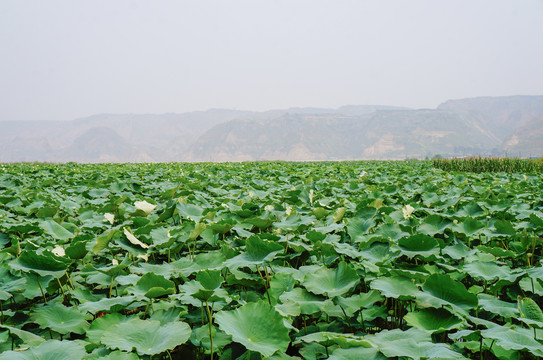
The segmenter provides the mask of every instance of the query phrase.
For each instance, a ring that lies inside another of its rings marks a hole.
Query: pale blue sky
[[[543,0],[409,0],[351,0],[229,0],[154,1],[104,0],[2,0],[0,6],[0,120],[66,120],[98,113],[162,113],[224,108],[263,110],[296,106],[335,107],[348,104],[365,105],[375,104],[433,108],[446,99],[478,96],[543,95]]]

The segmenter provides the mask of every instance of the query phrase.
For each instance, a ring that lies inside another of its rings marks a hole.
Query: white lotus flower
[[[416,209],[410,205],[407,205],[402,208],[402,210],[404,219],[409,219],[414,211]]]
[[[148,262],[149,255],[147,254],[139,254],[141,255],[137,255],[137,258],[143,259],[146,262]]]
[[[61,257],[65,256],[65,249],[58,245],[56,245],[54,249],[52,251],[53,254],[57,256]]]
[[[138,201],[134,204],[137,210],[141,210],[143,211],[148,215],[158,206],[156,205],[151,204],[146,201]]]
[[[287,205],[285,212],[287,216],[290,216],[292,212],[293,209],[292,208],[290,205]]]
[[[114,224],[114,214],[109,213],[105,213],[104,216],[104,217],[110,224]]]
[[[133,235],[130,231],[123,227],[124,233],[127,238],[132,244],[137,245],[145,249],[148,249],[149,247],[148,245],[142,242]]]

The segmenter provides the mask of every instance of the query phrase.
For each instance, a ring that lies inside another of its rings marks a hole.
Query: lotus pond
[[[0,359],[9,359],[351,359],[534,359],[543,357],[543,272],[542,249],[543,223],[543,174],[449,173],[433,168],[431,162],[345,162],[311,163],[264,162],[221,164],[105,164],[101,165],[13,164],[0,166]]]

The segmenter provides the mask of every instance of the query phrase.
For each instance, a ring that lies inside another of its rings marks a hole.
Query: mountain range
[[[0,121],[0,162],[38,161],[43,162],[160,162],[193,161],[319,160],[393,159],[422,158],[436,156],[502,155],[517,156],[541,156],[543,152],[543,96],[512,96],[508,97],[481,97],[446,101],[434,109],[413,109],[390,106],[344,106],[336,109],[316,108],[295,108],[258,112],[218,109],[178,114],[101,114],[71,121]]]

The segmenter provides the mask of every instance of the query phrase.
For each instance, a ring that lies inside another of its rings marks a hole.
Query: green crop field
[[[311,163],[265,162],[260,163],[83,165],[73,164],[0,164],[0,359],[300,359],[537,359],[543,357],[543,265],[542,256],[543,218],[543,175],[539,173],[450,173],[433,167],[432,162],[345,162]]]

